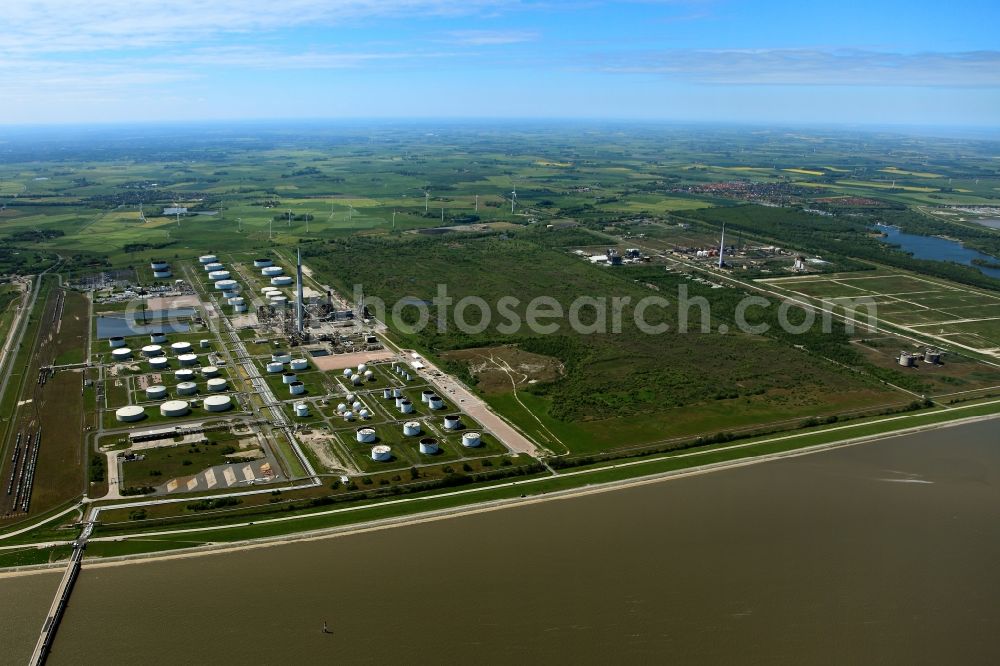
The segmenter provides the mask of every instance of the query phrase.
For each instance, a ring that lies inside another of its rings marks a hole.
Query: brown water
[[[894,663],[1000,664],[1000,422],[981,423],[659,484],[353,536],[181,560],[84,570],[55,645],[51,664],[141,663],[145,664],[432,663],[583,663],[632,662],[790,664]],[[324,619],[334,634],[320,632]]]
[[[61,570],[12,578],[0,578],[0,664],[27,664],[34,648],[62,575]]]

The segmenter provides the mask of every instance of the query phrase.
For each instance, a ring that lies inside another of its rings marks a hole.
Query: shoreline
[[[534,496],[500,499],[390,518],[378,519],[347,525],[253,539],[197,546],[172,552],[158,552],[123,555],[83,561],[83,569],[95,569],[229,553],[276,546],[297,542],[308,542],[343,537],[515,508],[523,507],[545,502],[571,499],[660,483],[785,459],[804,456],[942,429],[999,419],[1000,414],[988,414],[911,427],[890,432],[861,436],[774,453],[713,463],[637,477],[575,487]],[[48,564],[0,569],[0,580],[17,577],[58,572],[66,568],[65,561]],[[141,534],[117,540],[142,540]],[[197,531],[210,532],[221,527],[216,526]],[[231,527],[245,527],[247,523],[239,523]]]

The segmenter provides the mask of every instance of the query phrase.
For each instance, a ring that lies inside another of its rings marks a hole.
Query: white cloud
[[[0,36],[0,55],[98,51],[148,47],[171,43],[196,42],[216,35],[265,32],[287,28],[321,25],[336,25],[367,18],[385,19],[418,16],[459,16],[524,7],[526,0],[5,0],[0,16],[3,24]]]
[[[507,30],[503,31],[493,30],[460,30],[447,33],[448,37],[445,41],[457,45],[482,46],[505,45],[535,41],[539,40],[539,33],[531,30]]]
[[[592,61],[599,70],[611,73],[634,73],[659,74],[676,79],[713,84],[746,85],[954,86],[987,87],[1000,86],[1000,51],[901,53],[853,50],[786,49],[677,49],[654,52],[628,52],[595,56]]]

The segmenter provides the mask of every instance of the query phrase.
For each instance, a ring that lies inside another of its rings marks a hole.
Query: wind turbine
[[[393,211],[392,220],[392,228],[393,232],[395,230],[396,218],[397,211],[395,210]]]
[[[238,232],[241,233],[242,233],[242,231],[241,218],[237,218],[238,228]]]
[[[425,191],[425,214],[428,212],[429,208],[429,191]]]
[[[475,195],[475,212],[477,212],[478,214],[479,208],[479,194]]]
[[[516,185],[514,185],[511,194],[511,213],[514,214],[515,210],[516,200],[517,196],[516,191]]]
[[[289,208],[286,212],[287,219],[286,224],[287,227],[290,227],[291,211]]]

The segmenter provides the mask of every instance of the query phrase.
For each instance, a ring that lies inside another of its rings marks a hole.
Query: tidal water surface
[[[1000,421],[987,421],[672,481],[355,535],[184,559],[83,569],[49,664],[537,663],[816,664],[997,664],[1000,655]],[[21,583],[0,579],[0,596]]]

